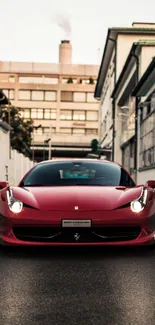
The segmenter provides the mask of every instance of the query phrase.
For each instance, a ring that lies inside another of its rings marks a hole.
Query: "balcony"
[[[86,134],[75,134],[53,133],[51,139],[52,145],[57,146],[57,145],[66,146],[66,145],[73,146],[90,146],[91,142],[91,140],[95,138],[98,139],[98,136],[94,134],[84,135]],[[43,134],[44,135],[35,135],[34,140],[35,147],[37,145],[42,145],[44,144],[44,140],[48,139],[47,135]]]

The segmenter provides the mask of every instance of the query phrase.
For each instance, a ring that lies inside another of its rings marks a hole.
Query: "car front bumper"
[[[28,213],[29,211],[20,215],[16,215],[10,214],[9,217],[1,217],[0,228],[0,241],[2,245],[33,246],[121,246],[144,245],[154,244],[155,240],[155,214],[149,217],[143,213],[136,216],[128,210],[124,210],[111,212],[109,211],[104,212],[100,211],[76,212],[61,212],[63,211],[52,212],[48,211],[43,213],[39,211],[39,212]],[[71,227],[63,228],[62,223],[63,219],[74,220],[85,220],[83,219],[91,220],[91,226],[88,228],[69,228]]]

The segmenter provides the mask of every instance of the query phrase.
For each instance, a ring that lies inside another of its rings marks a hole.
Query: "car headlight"
[[[23,203],[20,201],[14,198],[13,195],[12,190],[8,190],[10,191],[7,191],[7,196],[8,206],[10,210],[14,213],[20,213],[22,211],[23,207]]]
[[[136,200],[136,201],[131,202],[131,209],[133,212],[137,212],[137,213],[142,211],[144,208],[140,201]]]
[[[131,210],[136,213],[138,213],[142,211],[145,207],[147,202],[147,189],[143,189],[141,196],[137,199],[131,202]]]

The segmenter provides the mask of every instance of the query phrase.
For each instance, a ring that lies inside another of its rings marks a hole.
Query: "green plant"
[[[32,158],[31,145],[32,140],[33,124],[33,120],[30,120],[26,121],[22,118],[20,113],[20,109],[17,108],[13,106],[8,107],[4,106],[5,107],[1,107],[1,119],[9,124],[12,128],[10,132],[10,140],[12,149],[14,149],[23,154],[27,157]]]
[[[70,77],[67,82],[68,83],[73,83],[73,79]]]
[[[92,77],[90,77],[89,80],[89,84],[94,84],[94,81]]]
[[[92,153],[96,153],[98,150],[98,145],[99,143],[97,139],[93,139],[91,142],[91,145]]]

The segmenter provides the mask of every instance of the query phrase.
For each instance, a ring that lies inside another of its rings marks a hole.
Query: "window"
[[[81,79],[83,85],[84,84],[89,84],[89,79]]]
[[[31,94],[30,90],[19,90],[19,96],[18,94],[19,100],[24,100],[29,101],[31,98]]]
[[[9,78],[9,82],[12,83],[16,82],[15,81],[15,77],[14,76],[10,76]]]
[[[31,118],[34,119],[43,119],[43,109],[31,109]]]
[[[86,93],[84,92],[76,92],[75,91],[73,100],[76,102],[85,102],[86,100]]]
[[[21,116],[25,119],[30,119],[31,115],[30,117],[30,109],[23,109],[21,112]]]
[[[32,109],[31,112],[31,117],[32,119],[36,119],[37,117],[37,109]]]
[[[14,100],[14,90],[11,90],[10,88],[9,93],[9,98],[10,100]]]
[[[60,113],[60,120],[72,120],[72,111],[64,110],[63,109]]]
[[[151,98],[151,110],[152,112],[155,108],[155,94],[154,92]]]
[[[140,127],[140,151],[141,149],[140,156],[140,168],[146,167],[150,167],[150,166],[155,164],[155,155],[154,157],[155,149],[155,144],[154,140],[155,134],[155,112],[152,112],[152,114],[148,116],[145,120],[141,120]]]
[[[62,84],[66,84],[68,80],[68,79],[63,78],[62,80]]]
[[[71,134],[71,128],[60,128],[60,133],[69,134]]]
[[[74,128],[73,130],[73,134],[85,134],[85,129],[78,128]]]
[[[26,186],[37,186],[37,184],[43,186],[77,186],[83,185],[92,186],[96,185],[105,186],[119,186],[134,187],[135,185],[129,175],[119,166],[115,164],[109,163],[87,162],[83,162],[77,163],[77,161],[71,162],[46,162],[37,165],[26,174],[24,178],[21,182],[19,186],[21,187]],[[99,195],[97,194],[94,193],[94,195]]]
[[[96,111],[87,111],[87,120],[90,121],[97,121],[98,119],[98,112]]]
[[[47,91],[31,90],[19,90],[19,99],[21,100],[44,101],[44,100],[47,101],[56,101],[56,95],[57,95],[56,91]]]
[[[69,91],[62,91],[61,94],[61,101],[64,102],[72,102],[73,100],[73,92]]]
[[[45,101],[56,101],[56,92],[54,91],[45,91]]]
[[[19,83],[27,83],[25,84],[29,83],[38,84],[42,84],[43,82],[43,78],[41,77],[32,77],[34,76],[30,77],[32,76],[27,77],[25,76],[26,77],[21,76],[20,78],[19,76]]]
[[[86,135],[92,135],[90,134],[97,135],[98,133],[98,129],[86,129]]]
[[[8,166],[5,166],[5,170],[6,174],[5,173],[6,181],[8,181]]]
[[[85,120],[85,111],[73,111],[73,120]]]
[[[94,93],[93,92],[91,93],[87,93],[87,102],[94,102],[92,103],[96,102],[95,103],[98,101],[94,98]]]
[[[29,83],[33,84],[31,83],[36,84],[57,84],[58,82],[58,78],[49,77],[39,76],[33,77],[35,76],[20,76],[19,79],[19,83],[25,83],[27,84]]]
[[[56,110],[50,109],[45,109],[44,112],[44,119],[56,119]]]
[[[37,109],[33,108],[32,110],[31,108],[31,118],[33,119],[37,118]]]
[[[43,119],[43,109],[38,109],[37,112],[37,116],[38,114],[37,118],[39,119]]]
[[[32,100],[37,101],[43,101],[44,99],[44,92],[42,91],[32,91]]]
[[[3,91],[6,97],[8,98],[9,94],[9,93],[8,89],[3,89]]]
[[[14,99],[15,93],[14,89],[3,89],[3,91],[6,96],[9,100],[14,100],[15,98]]]
[[[46,77],[44,77],[44,84],[57,84],[58,82],[58,78]]]

